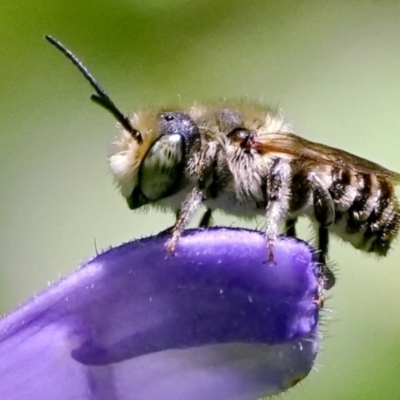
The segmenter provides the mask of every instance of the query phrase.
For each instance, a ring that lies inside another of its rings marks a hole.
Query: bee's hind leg
[[[335,275],[330,268],[326,265],[328,252],[329,238],[329,232],[327,228],[319,225],[318,232],[318,248],[319,252],[318,261],[321,266],[322,272],[324,279],[324,286],[326,290],[330,289],[335,285],[336,279]]]
[[[311,180],[313,187],[313,204],[315,217],[319,225],[318,230],[318,239],[319,261],[321,268],[321,272],[325,281],[324,287],[328,290],[334,286],[336,279],[334,274],[326,264],[328,254],[329,240],[329,234],[328,227],[335,222],[335,212],[333,200],[329,193],[319,182],[316,176],[313,176]]]

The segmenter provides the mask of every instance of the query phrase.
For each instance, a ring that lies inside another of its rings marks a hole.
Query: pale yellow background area
[[[173,222],[172,216],[153,212],[146,214],[130,212],[112,185],[106,159],[107,148],[116,132],[112,117],[88,100],[92,90],[70,63],[43,40],[43,34],[51,33],[60,39],[82,58],[122,110],[130,113],[144,105],[165,105],[196,100],[244,96],[281,106],[300,134],[307,138],[345,149],[393,169],[400,169],[400,1],[329,1],[131,0],[97,1],[3,0],[0,5],[0,303],[0,312],[7,313],[54,281],[74,270],[80,262],[101,249],[160,231]],[[330,251],[338,270],[338,282],[326,304],[331,310],[324,313],[323,331],[325,336],[316,369],[300,386],[286,395],[285,399],[400,399],[400,246],[383,261],[368,257],[334,240]],[[238,218],[217,215],[217,224],[244,225]],[[309,239],[310,234],[305,223],[302,236]]]

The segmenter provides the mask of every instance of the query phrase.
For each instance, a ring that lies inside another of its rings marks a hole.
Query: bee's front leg
[[[213,163],[211,175],[212,178],[210,183],[206,190],[206,195],[207,199],[213,199],[217,198],[218,194],[218,180],[216,172],[217,168],[217,163],[215,160]],[[211,208],[207,208],[200,221],[199,226],[201,228],[206,228],[212,225],[213,221],[212,216],[213,211]]]
[[[167,241],[166,246],[167,251],[171,253],[173,252],[180,237],[183,231],[194,214],[203,201],[203,191],[199,186],[194,187],[186,198],[180,210],[178,211],[176,221],[173,227],[170,228],[171,236],[169,240]]]
[[[285,231],[287,236],[292,237],[297,237],[296,230],[297,218],[292,218],[285,221]]]
[[[213,210],[209,208],[207,208],[200,221],[199,226],[201,228],[206,228],[212,225],[212,214]]]

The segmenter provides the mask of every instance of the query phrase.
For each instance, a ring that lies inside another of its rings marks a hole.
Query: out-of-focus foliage
[[[308,138],[348,150],[400,171],[398,151],[400,147],[400,55],[398,43],[400,35],[400,2],[251,1],[205,0],[199,1],[167,0],[93,1],[3,0],[0,6],[0,121],[0,308],[5,313],[44,287],[44,282],[65,274],[99,249],[164,229],[172,222],[172,215],[131,213],[111,185],[106,161],[107,147],[115,132],[113,118],[88,100],[92,90],[70,63],[43,40],[44,33],[54,34],[80,56],[123,111],[130,113],[144,105],[166,105],[184,101],[244,96],[282,106],[301,134]],[[287,395],[287,399],[400,399],[400,331],[399,304],[400,296],[399,247],[384,261],[368,257],[334,240],[330,254],[337,264],[339,280],[327,305],[334,311],[326,313],[324,348],[319,358],[318,370],[299,387]],[[216,223],[244,225],[239,219],[220,215]],[[309,238],[311,233],[305,228],[302,237]]]

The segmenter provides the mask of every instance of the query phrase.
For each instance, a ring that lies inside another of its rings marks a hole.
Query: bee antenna
[[[122,126],[135,137],[138,143],[142,143],[143,140],[140,132],[133,127],[128,117],[121,112],[89,71],[85,65],[66,47],[59,41],[50,35],[45,35],[45,39],[63,53],[79,70],[94,89],[97,94],[92,94],[90,99],[111,113]]]

